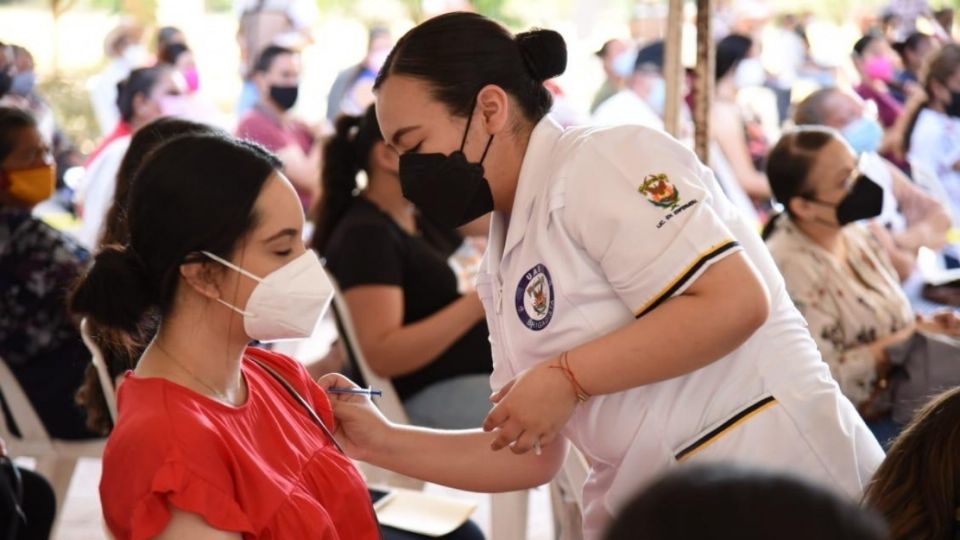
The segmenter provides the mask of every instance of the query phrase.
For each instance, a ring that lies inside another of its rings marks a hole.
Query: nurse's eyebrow
[[[295,237],[298,235],[298,231],[293,228],[288,228],[282,230],[263,241],[265,243],[269,243],[280,238],[288,236],[289,237]]]
[[[409,126],[401,128],[394,133],[391,139],[392,146],[397,146],[399,143],[401,138],[408,133],[414,130],[421,128],[420,124],[413,126]]]

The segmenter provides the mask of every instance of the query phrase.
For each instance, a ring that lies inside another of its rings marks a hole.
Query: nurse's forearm
[[[744,255],[739,253],[727,257],[713,265],[684,293],[665,302],[659,307],[629,325],[603,337],[571,350],[568,355],[569,366],[582,387],[592,395],[613,393],[687,374],[720,359],[740,346],[766,321],[769,311],[769,301],[764,284]]]
[[[493,452],[490,446],[496,435],[478,430],[442,431],[410,426],[395,426],[389,437],[385,438],[384,446],[362,457],[369,463],[414,478],[467,491],[482,492],[506,492],[532,488],[549,482],[559,469],[566,455],[566,440],[559,438],[551,444],[543,447],[542,454],[538,456],[531,452],[524,455],[516,455],[510,452]]]

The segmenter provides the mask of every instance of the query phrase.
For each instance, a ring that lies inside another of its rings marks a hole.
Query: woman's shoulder
[[[297,361],[285,355],[257,347],[248,347],[244,354],[246,361],[244,367],[245,374],[250,372],[250,362],[261,367],[266,366],[273,370],[290,382],[298,387],[303,385],[309,378],[305,368]]]
[[[782,274],[802,272],[811,268],[815,256],[802,232],[795,227],[786,214],[773,218],[778,221],[772,225],[773,229],[765,241],[768,250]]]

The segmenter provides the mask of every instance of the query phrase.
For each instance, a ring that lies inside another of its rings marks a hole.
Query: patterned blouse
[[[828,364],[843,393],[856,405],[863,406],[875,393],[877,379],[874,356],[865,346],[907,327],[914,321],[913,310],[902,290],[895,271],[887,255],[864,226],[854,224],[843,227],[842,234],[847,250],[847,260],[842,261],[821,247],[798,229],[786,216],[782,216],[767,244],[785,280],[788,292],[805,318],[824,359]],[[872,407],[872,412],[881,412]]]
[[[80,338],[77,327],[69,315],[65,304],[68,289],[85,269],[90,259],[90,254],[71,238],[30,215],[29,211],[0,206],[0,356],[9,366],[32,402],[51,436],[59,438],[83,438],[91,435],[84,427],[82,413],[73,403],[73,394],[80,385],[89,357]]]

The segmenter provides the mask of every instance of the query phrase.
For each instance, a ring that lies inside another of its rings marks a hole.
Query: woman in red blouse
[[[314,253],[306,251],[301,236],[304,220],[296,192],[278,169],[277,159],[254,145],[216,134],[183,136],[169,141],[149,156],[134,179],[129,200],[130,245],[103,249],[73,295],[72,309],[104,326],[132,333],[145,315],[159,316],[160,328],[134,371],[127,374],[119,390],[119,419],[106,447],[100,492],[107,525],[117,540],[154,538],[227,539],[378,539],[380,534],[364,481],[326,432],[335,428],[328,398],[298,364],[288,358],[247,346],[252,341],[308,336],[329,301],[329,284]],[[321,424],[310,416],[308,407],[315,411]]]

